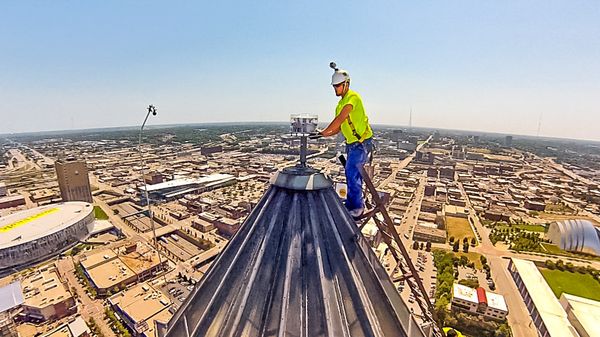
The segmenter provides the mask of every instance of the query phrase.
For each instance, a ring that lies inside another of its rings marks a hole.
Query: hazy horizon
[[[222,123],[249,121],[264,122],[285,121],[291,113],[308,112],[318,114],[322,123],[332,118],[337,100],[329,84],[331,73],[327,63],[333,60],[352,74],[352,88],[361,94],[372,124],[407,126],[411,109],[413,127],[534,136],[548,137],[600,141],[600,97],[600,3],[596,1],[565,2],[540,0],[527,2],[483,2],[470,1],[417,3],[359,2],[259,3],[229,2],[202,4],[191,3],[131,2],[74,3],[70,2],[34,3],[17,2],[1,4],[0,16],[0,72],[0,134],[113,127],[141,124],[147,104],[156,104],[160,113],[149,124]]]
[[[134,131],[139,130],[140,125],[128,125],[126,126],[114,126],[75,129],[45,130],[36,131],[13,133],[0,133],[0,137],[22,136],[33,135],[46,135],[51,136],[65,134],[74,134],[86,131],[103,132],[108,132],[116,130],[130,130]],[[600,143],[600,140],[543,136],[539,136],[509,133],[495,132],[476,130],[468,130],[441,128],[436,128],[424,126],[412,126],[417,130],[428,130],[444,132],[453,132],[492,135],[503,136],[510,135],[516,137],[520,137],[528,139],[538,138],[542,140],[558,140],[573,141],[595,143]],[[237,121],[235,122],[202,122],[186,123],[164,124],[147,124],[145,130],[153,129],[156,130],[166,128],[194,126],[241,125],[246,123],[250,125],[287,125],[289,121]],[[378,124],[373,124],[373,128],[408,128],[408,125]],[[325,123],[319,121],[319,127],[324,127]]]

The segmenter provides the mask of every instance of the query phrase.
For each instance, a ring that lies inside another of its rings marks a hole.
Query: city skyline
[[[554,137],[574,139],[600,140],[596,127],[599,123],[600,55],[600,7],[593,1],[578,2],[480,3],[464,2],[449,4],[330,3],[326,4],[232,3],[162,5],[152,1],[143,7],[133,4],[12,3],[3,5],[0,35],[3,51],[0,57],[0,112],[4,121],[1,133],[13,133],[138,125],[143,108],[152,102],[160,108],[155,124],[169,124],[254,121],[263,122],[285,121],[291,113],[305,112],[318,113],[321,121],[330,120],[337,100],[329,84],[331,59],[350,71],[353,87],[362,95],[372,124],[407,125],[411,106],[413,126],[528,135]]]

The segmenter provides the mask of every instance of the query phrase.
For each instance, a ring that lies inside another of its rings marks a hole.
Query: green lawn
[[[558,299],[563,292],[574,295],[598,301],[600,301],[600,285],[590,274],[581,274],[576,272],[572,273],[567,271],[553,270],[543,268],[539,268],[542,274]]]
[[[531,225],[519,224],[517,225],[510,225],[512,226],[504,225],[498,225],[494,228],[500,229],[513,228],[518,228],[525,231],[535,232],[539,232],[543,233],[547,230],[544,226],[540,225]]]
[[[94,210],[95,218],[99,220],[108,220],[108,216],[100,206],[94,206]]]
[[[552,244],[544,243],[539,244],[544,247],[548,253],[553,254],[564,255],[565,253],[564,251],[557,246]]]

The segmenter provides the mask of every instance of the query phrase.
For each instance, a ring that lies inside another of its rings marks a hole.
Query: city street
[[[70,257],[65,257],[56,261],[56,265],[59,273],[64,279],[67,285],[70,290],[75,289],[78,302],[78,311],[87,323],[91,317],[93,317],[97,325],[105,336],[106,337],[116,336],[112,330],[108,325],[104,318],[104,308],[105,304],[102,300],[92,299],[88,296],[83,286],[78,282],[74,268],[74,260]]]

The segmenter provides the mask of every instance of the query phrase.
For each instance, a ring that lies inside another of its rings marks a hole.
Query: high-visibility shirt
[[[457,335],[457,337],[464,337],[464,335],[460,332],[458,330],[454,329],[456,331]],[[446,333],[452,328],[448,327],[444,327],[443,330],[444,334],[448,334]]]
[[[348,90],[345,96],[340,99],[336,108],[335,116],[337,117],[345,105],[351,104],[353,108],[349,114],[349,121],[348,118],[341,124],[341,131],[345,138],[347,145],[359,141],[363,141],[373,136],[372,130],[369,124],[367,116],[364,109],[361,97],[354,91]]]

